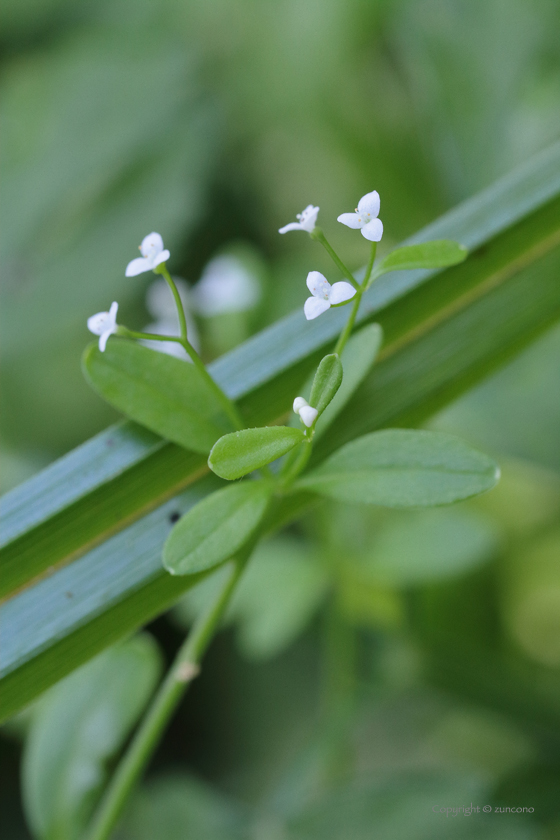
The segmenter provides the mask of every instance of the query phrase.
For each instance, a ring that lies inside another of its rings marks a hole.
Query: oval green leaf
[[[208,463],[213,472],[224,479],[233,480],[243,476],[270,463],[291,450],[304,439],[304,434],[301,430],[284,426],[272,426],[245,430],[228,434],[220,438],[210,452]]]
[[[468,250],[457,242],[450,240],[436,240],[429,242],[407,246],[397,249],[384,258],[375,269],[373,274],[374,278],[390,271],[399,270],[439,268],[457,264],[465,260]]]
[[[441,508],[430,510],[394,513],[387,524],[381,527],[376,534],[367,556],[362,559],[361,566],[371,579],[378,584],[393,586],[411,586],[440,581],[466,574],[491,558],[500,542],[497,529],[492,522],[474,513],[459,509]]]
[[[343,379],[343,370],[341,362],[337,354],[329,354],[322,359],[317,369],[312,385],[309,403],[321,415],[326,408],[330,403],[339,389]]]
[[[108,649],[52,688],[39,702],[33,713],[32,725],[25,746],[22,777],[24,805],[27,818],[35,836],[42,839],[72,840],[81,837],[106,777],[108,760],[118,752],[154,690],[161,671],[160,654],[151,636],[142,635]]]
[[[108,342],[105,352],[101,353],[95,343],[86,348],[83,358],[83,368],[86,379],[105,400],[132,419],[170,440],[198,453],[207,454],[217,439],[232,428],[214,394],[192,364],[123,339],[114,339]]]
[[[319,467],[296,484],[298,489],[305,488],[342,501],[359,502],[389,507],[420,507],[444,505],[479,494],[493,487],[499,478],[499,468],[489,457],[455,437],[437,432],[394,429],[371,433],[346,444]]]
[[[246,481],[223,489],[206,497],[185,514],[173,529],[164,546],[163,553],[163,564],[170,573],[176,575],[192,574],[208,570],[229,558],[238,551],[252,534],[264,515],[272,491],[271,484],[263,481]]]

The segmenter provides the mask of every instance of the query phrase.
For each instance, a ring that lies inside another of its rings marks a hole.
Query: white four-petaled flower
[[[317,317],[331,307],[331,305],[339,304],[351,299],[356,294],[356,290],[350,283],[343,281],[338,282],[331,285],[321,273],[317,271],[310,271],[307,277],[307,286],[313,296],[307,299],[304,306],[304,313],[307,320],[311,320]]]
[[[378,216],[380,208],[380,198],[377,190],[362,196],[354,213],[344,213],[336,219],[343,224],[353,229],[360,229],[363,236],[368,240],[374,242],[380,242],[383,232],[383,225]]]
[[[310,204],[299,214],[295,217],[300,221],[290,223],[279,229],[279,233],[283,234],[289,231],[296,230],[303,230],[309,233],[311,233],[315,227],[319,208]]]
[[[99,312],[88,318],[87,325],[89,330],[94,334],[100,336],[99,341],[99,348],[101,352],[105,351],[107,341],[110,335],[116,333],[118,328],[116,321],[118,306],[118,302],[113,302],[108,312]]]
[[[143,239],[139,248],[142,254],[142,258],[137,258],[128,263],[125,274],[128,277],[135,276],[139,274],[155,268],[160,264],[168,259],[170,255],[169,251],[163,248],[163,241],[161,235],[153,231]]]
[[[298,414],[303,422],[307,427],[311,427],[315,421],[318,415],[318,412],[316,408],[311,407],[303,397],[299,396],[294,400],[293,407],[293,411]]]

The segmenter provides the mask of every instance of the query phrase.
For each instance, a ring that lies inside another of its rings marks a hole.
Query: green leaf
[[[381,327],[376,323],[362,328],[350,338],[341,355],[341,360],[344,376],[339,388],[332,400],[321,415],[321,422],[316,426],[315,436],[316,440],[323,434],[343,408],[371,369],[381,345],[383,334]]]
[[[204,454],[208,453],[217,439],[231,428],[215,396],[193,365],[165,354],[154,351],[135,342],[119,339],[113,339],[108,342],[105,352],[101,353],[96,344],[91,344],[86,350],[83,357],[84,374],[94,389],[113,406],[158,434],[193,451]]]
[[[131,802],[124,817],[123,836],[130,840],[186,840],[190,838],[198,840],[241,840],[247,836],[244,827],[242,810],[217,790],[200,780],[186,774],[174,772],[150,781],[140,789]]]
[[[186,575],[210,569],[232,556],[248,539],[262,519],[271,495],[271,485],[264,481],[246,481],[220,490],[208,496],[186,513],[173,529],[164,545],[163,554],[164,567],[173,575]]]
[[[310,394],[309,403],[321,415],[326,408],[331,402],[340,387],[343,380],[343,368],[340,360],[338,354],[329,354],[322,359],[315,374]]]
[[[428,511],[395,513],[387,524],[375,535],[370,554],[359,564],[369,578],[382,585],[407,586],[452,578],[463,574],[490,559],[498,544],[498,534],[490,522],[479,515],[462,510],[439,509]]]
[[[385,273],[396,270],[425,269],[441,268],[454,265],[463,262],[468,254],[468,249],[453,240],[436,240],[414,245],[405,246],[397,249],[384,258],[374,270],[373,279]]]
[[[319,607],[328,587],[328,570],[306,543],[293,537],[281,536],[266,540],[257,546],[234,594],[226,615],[226,622],[236,624],[236,641],[241,653],[248,659],[265,660],[277,655],[290,646],[306,627]],[[204,578],[185,595],[173,611],[173,618],[185,629],[189,628],[198,615],[208,609],[223,585],[222,570]]]
[[[230,480],[237,479],[272,462],[292,449],[304,439],[304,434],[301,430],[282,426],[273,426],[245,430],[225,435],[215,444],[209,456],[208,463],[213,472],[222,478]]]
[[[491,459],[455,437],[434,432],[394,429],[369,434],[345,445],[309,475],[299,481],[296,487],[308,489],[343,501],[360,502],[390,507],[421,507],[447,504],[476,495],[493,487],[499,478],[499,469]]]
[[[23,761],[23,793],[26,815],[35,835],[42,840],[72,840],[81,836],[106,776],[106,763],[120,748],[150,697],[160,674],[160,656],[152,637],[143,635],[107,650],[54,687],[38,704],[26,744]]]
[[[233,598],[229,614],[238,625],[237,644],[248,659],[265,660],[277,655],[289,647],[305,629],[316,612],[328,588],[328,574],[326,569],[302,542],[286,536],[266,541],[257,548]]]

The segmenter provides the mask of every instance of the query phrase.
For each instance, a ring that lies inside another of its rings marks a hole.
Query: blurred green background
[[[155,317],[144,301],[153,275],[125,278],[124,268],[149,230],[160,231],[171,252],[170,268],[194,287],[211,258],[234,253],[258,280],[263,296],[249,312],[197,317],[202,350],[207,359],[304,303],[307,270],[333,272],[327,258],[304,234],[277,235],[277,230],[310,202],[321,206],[321,225],[353,267],[366,260],[365,242],[334,221],[367,191],[378,189],[385,231],[380,253],[560,137],[560,4],[553,0],[41,0],[4,0],[1,77],[4,122],[2,256],[2,489],[7,490],[117,418],[83,382],[79,360],[87,340],[86,317],[118,300],[120,321],[139,329]],[[503,483],[489,496],[435,514],[392,513],[325,505],[261,548],[193,691],[181,708],[121,829],[123,840],[253,838],[260,840],[560,837],[560,331],[557,327],[499,373],[433,419],[430,426],[459,434],[494,455],[503,467]],[[28,838],[17,794],[21,723],[7,728],[1,738],[4,838]],[[168,659],[214,582],[212,578],[150,628]],[[534,814],[446,818],[431,807],[479,804],[534,807]]]

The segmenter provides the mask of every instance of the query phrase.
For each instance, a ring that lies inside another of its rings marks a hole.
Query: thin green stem
[[[339,355],[341,354],[352,332],[354,325],[361,301],[363,289],[359,288],[354,298],[350,315],[344,328],[338,339],[337,343],[333,352]]]
[[[164,277],[170,288],[174,298],[178,314],[179,319],[181,339],[186,342],[187,340],[187,327],[185,310],[178,290],[169,272],[165,263],[161,263],[155,270],[155,273],[159,273]]]
[[[178,343],[183,346],[183,341],[180,337],[134,331],[127,328],[119,324],[118,331],[118,335],[128,338],[162,341],[170,341]]]
[[[359,285],[351,273],[334,250],[327,240],[321,228],[315,227],[313,231],[310,235],[312,239],[314,239],[322,244],[329,254],[334,262],[348,281],[358,290]]]
[[[173,294],[178,314],[180,327],[180,337],[165,337],[141,333],[137,333],[127,330],[129,336],[137,338],[148,338],[154,340],[166,340],[177,341],[182,344],[194,365],[215,395],[236,429],[241,430],[245,428],[245,424],[237,408],[208,372],[201,358],[188,339],[187,330],[186,315],[179,292],[165,264],[163,262],[154,270],[165,278]]]
[[[199,672],[199,663],[217,628],[254,545],[252,542],[233,563],[230,572],[213,604],[197,621],[179,651],[164,681],[155,696],[144,718],[118,766],[94,816],[86,840],[107,840],[116,824],[128,797],[142,774],[170,718],[189,685]]]
[[[181,342],[191,359],[194,365],[204,379],[215,394],[230,419],[237,430],[243,430],[246,426],[234,403],[228,397],[208,372],[202,360],[192,345],[186,339]]]
[[[362,284],[362,288],[366,289],[368,287],[373,268],[374,263],[376,254],[377,246],[377,242],[373,242],[371,248],[370,257]]]

